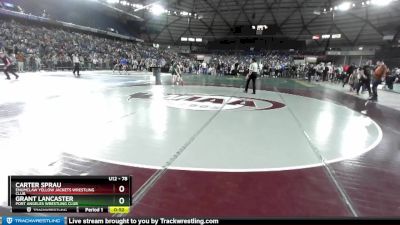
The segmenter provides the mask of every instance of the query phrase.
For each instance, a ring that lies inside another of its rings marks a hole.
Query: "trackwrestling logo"
[[[197,94],[168,94],[160,97],[156,97],[151,93],[138,92],[140,93],[135,93],[129,96],[128,100],[137,99],[144,99],[163,102],[166,106],[174,108],[191,110],[202,111],[232,110],[254,110],[258,111],[267,110],[279,109],[285,107],[285,104],[279,102],[268,100],[262,99],[248,98],[234,97],[220,96],[216,96]]]

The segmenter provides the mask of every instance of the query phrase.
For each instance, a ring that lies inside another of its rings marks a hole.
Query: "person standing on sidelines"
[[[178,63],[178,66],[177,64],[179,71],[177,74],[177,85],[181,85],[182,86],[184,85],[183,78],[183,71],[184,73],[183,69],[184,67],[182,63]]]
[[[246,77],[246,84],[245,91],[243,92],[247,93],[248,92],[248,88],[249,86],[250,80],[252,80],[253,90],[253,94],[256,94],[256,80],[259,72],[258,63],[257,65],[257,60],[254,58],[253,58],[249,68],[249,72],[247,76]]]
[[[16,56],[16,58],[18,66],[18,71],[19,73],[24,72],[24,68],[25,58],[24,54],[20,51],[19,51]]]
[[[201,65],[202,73],[203,75],[207,75],[208,66],[206,62],[204,60]]]
[[[173,62],[171,63],[172,67],[171,65],[172,82],[173,87],[176,83],[177,75],[179,71],[179,67],[178,69],[177,63]]]
[[[350,76],[354,73],[355,69],[356,69],[354,64],[350,64],[352,65],[346,65],[344,69],[345,73],[345,76],[343,80],[343,86],[344,88],[346,84],[349,83]]]
[[[1,52],[0,53],[0,58],[2,61],[4,65],[4,66],[3,70],[7,80],[10,80],[9,72],[14,75],[16,80],[20,77],[15,73],[15,66],[13,62],[5,53]]]
[[[76,52],[76,54],[73,54],[72,57],[73,62],[74,66],[73,73],[75,77],[79,78],[80,76],[80,61],[79,56]],[[74,74],[77,72],[77,75]]]
[[[172,84],[174,85],[176,85],[174,84],[179,85],[179,84],[183,86],[182,72],[181,69],[180,63],[174,63],[173,61],[172,66],[173,64],[172,69]]]
[[[359,95],[360,90],[363,86],[364,87],[368,90],[369,96],[370,97],[372,97],[371,86],[371,61],[368,61],[362,68],[360,72],[361,74],[356,94]]]
[[[374,71],[374,80],[372,86],[372,88],[373,96],[368,100],[373,101],[377,101],[378,99],[377,87],[382,83],[382,80],[386,75],[388,71],[388,69],[384,63],[383,61],[379,61],[378,60],[377,65]]]

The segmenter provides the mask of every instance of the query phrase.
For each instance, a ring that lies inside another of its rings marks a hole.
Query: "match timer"
[[[131,205],[132,187],[132,176],[9,176],[8,181],[9,196],[8,203],[11,207],[13,212],[30,212],[34,213],[43,212],[49,213],[53,212],[58,213],[65,213],[69,212],[78,213],[128,213]]]

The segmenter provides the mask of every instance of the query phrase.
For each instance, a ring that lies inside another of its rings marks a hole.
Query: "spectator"
[[[378,60],[377,65],[374,71],[374,79],[372,87],[373,96],[368,100],[375,101],[379,100],[378,99],[378,95],[377,88],[382,82],[382,79],[385,78],[386,75],[388,71],[388,69],[384,63],[383,61],[379,61]]]
[[[20,51],[19,51],[16,56],[17,64],[17,68],[18,68],[17,70],[19,73],[24,72],[24,65],[25,59],[24,54]]]
[[[34,58],[35,60],[35,71],[40,71],[41,69],[41,60],[39,56],[37,55],[36,54]]]

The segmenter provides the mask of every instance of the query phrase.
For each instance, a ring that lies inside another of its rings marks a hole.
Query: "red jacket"
[[[343,67],[343,71],[347,73],[349,69],[350,66],[348,65],[344,65]]]

